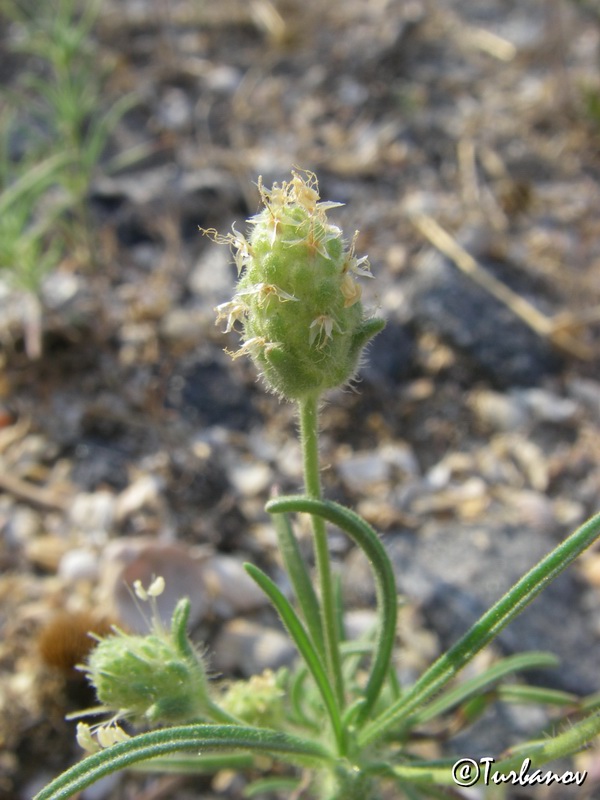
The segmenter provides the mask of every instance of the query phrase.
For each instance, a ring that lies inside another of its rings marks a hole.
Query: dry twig
[[[57,493],[24,480],[15,476],[0,472],[0,491],[4,491],[18,499],[47,511],[58,511],[63,512],[67,510],[70,501]]]
[[[427,215],[417,215],[411,219],[419,231],[442,253],[450,259],[459,269],[506,306],[540,336],[549,340],[557,347],[575,357],[590,361],[594,355],[592,348],[572,335],[569,331],[580,327],[579,317],[561,314],[555,318],[551,318],[542,313],[529,302],[497,279],[478,264],[476,260],[447,232],[432,218]],[[570,325],[566,320],[570,317]]]

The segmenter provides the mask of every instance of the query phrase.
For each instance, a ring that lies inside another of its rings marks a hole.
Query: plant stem
[[[340,708],[344,707],[344,689],[339,649],[337,617],[326,530],[324,520],[316,515],[310,515],[314,537],[315,555],[321,594],[321,612],[325,643],[328,673]],[[307,397],[299,401],[300,423],[300,438],[303,455],[305,494],[310,498],[320,500],[322,496],[319,467],[318,442],[318,395]]]

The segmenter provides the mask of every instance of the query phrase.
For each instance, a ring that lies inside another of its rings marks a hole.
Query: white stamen
[[[139,579],[134,581],[133,586],[134,591],[139,600],[145,601],[149,600],[148,599],[148,595],[141,582]]]
[[[148,588],[147,593],[149,597],[155,598],[159,596],[164,592],[165,588],[165,579],[161,576],[157,576]]]

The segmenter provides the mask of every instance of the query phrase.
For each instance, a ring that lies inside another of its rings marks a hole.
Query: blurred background
[[[323,199],[345,203],[330,216],[370,259],[375,280],[363,282],[364,304],[387,319],[354,388],[330,395],[322,420],[323,479],[328,497],[353,506],[382,532],[395,561],[403,603],[398,674],[407,683],[543,554],[597,509],[600,493],[600,13],[596,0],[465,1],[453,0],[249,0],[0,1],[0,798],[27,798],[80,755],[66,713],[95,703],[73,666],[85,658],[89,628],[102,632],[110,622],[144,629],[123,583],[166,576],[165,617],[181,592],[193,595],[195,637],[207,643],[216,674],[231,678],[287,663],[294,655],[258,592],[245,581],[240,562],[250,559],[281,579],[273,533],[263,507],[273,485],[296,492],[302,483],[294,410],[263,391],[249,360],[230,361],[223,348],[236,349],[237,337],[215,328],[213,307],[230,298],[237,273],[227,250],[198,229],[241,230],[258,208],[257,182],[285,181],[293,167],[316,171]],[[600,556],[592,551],[501,637],[500,652],[545,648],[561,655],[562,669],[532,679],[575,692],[598,691]],[[85,794],[85,798],[241,797],[242,779],[225,775],[199,782],[123,776]],[[359,633],[373,623],[374,595],[368,569],[342,536],[332,530],[331,549],[343,571],[350,629]],[[455,742],[459,752],[490,754],[540,722],[533,711],[492,709],[475,739]]]

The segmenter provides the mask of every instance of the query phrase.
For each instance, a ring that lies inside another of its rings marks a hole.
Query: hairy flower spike
[[[208,695],[206,672],[201,656],[193,650],[185,634],[185,627],[189,613],[189,601],[181,599],[173,614],[170,631],[165,630],[158,619],[154,619],[153,632],[145,636],[128,634],[115,628],[113,634],[101,639],[89,657],[85,671],[106,711],[138,722],[145,719],[151,722],[182,723],[202,717],[207,705]],[[140,599],[152,602],[164,588],[163,578],[157,578],[146,590],[136,581],[135,592]],[[119,740],[119,729],[97,730],[97,742],[104,747]],[[93,745],[84,727],[78,731],[80,742],[86,749]]]
[[[267,669],[262,674],[252,676],[248,681],[237,681],[231,684],[221,699],[222,707],[236,717],[253,726],[277,727],[281,722],[284,710],[285,686],[287,678],[287,672],[284,668],[275,673]]]
[[[252,230],[248,240],[236,230],[226,238],[213,235],[214,241],[230,243],[240,275],[235,295],[232,300],[217,307],[217,322],[226,319],[228,332],[238,320],[242,326],[242,347],[232,354],[234,358],[249,353],[269,387],[278,394],[291,400],[299,400],[347,383],[356,372],[364,346],[384,325],[383,320],[367,317],[360,302],[361,290],[355,279],[359,277],[371,277],[366,256],[359,258],[355,254],[356,232],[350,243],[346,242],[340,229],[328,221],[327,212],[342,204],[321,201],[317,179],[313,172],[296,170],[289,181],[266,188],[259,177],[258,186],[264,209],[249,220]]]

